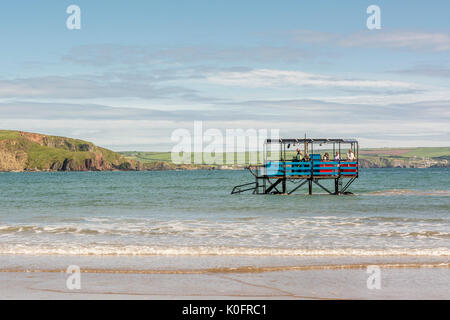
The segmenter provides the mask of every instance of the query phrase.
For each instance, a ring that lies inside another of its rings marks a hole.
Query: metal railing
[[[263,176],[330,176],[358,176],[358,161],[331,161],[313,160],[311,161],[268,161],[265,165],[258,168],[258,175]]]

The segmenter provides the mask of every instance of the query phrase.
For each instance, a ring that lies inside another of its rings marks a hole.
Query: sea
[[[23,256],[97,256],[156,256],[189,257],[213,256],[224,257],[326,257],[330,260],[335,257],[425,257],[448,261],[450,256],[450,168],[410,169],[373,169],[360,169],[360,176],[349,188],[353,195],[330,196],[315,186],[312,197],[307,195],[307,185],[292,195],[276,195],[230,194],[233,186],[254,180],[246,170],[151,171],[125,172],[48,172],[0,173],[0,257]]]

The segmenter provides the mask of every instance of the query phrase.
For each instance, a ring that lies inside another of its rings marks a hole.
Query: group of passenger
[[[299,162],[304,161],[310,161],[310,157],[307,151],[304,155],[300,148],[297,148],[297,153],[293,161]],[[347,161],[352,161],[356,160],[355,154],[354,153],[352,149],[349,149],[347,153]],[[327,151],[321,158],[322,161],[330,161],[330,157]],[[339,152],[336,152],[334,157],[334,161],[340,161],[341,159]]]

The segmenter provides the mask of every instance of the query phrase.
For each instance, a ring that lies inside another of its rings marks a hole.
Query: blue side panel
[[[333,165],[339,165],[340,162],[336,161],[314,161],[314,166],[319,165],[328,165],[326,166]]]

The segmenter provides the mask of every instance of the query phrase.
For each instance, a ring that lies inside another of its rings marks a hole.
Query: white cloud
[[[224,62],[229,61],[276,62],[296,62],[302,60],[311,56],[311,53],[302,48],[270,46],[244,46],[222,47],[200,46],[184,46],[161,48],[155,48],[147,46],[137,45],[96,44],[94,45],[86,45],[74,47],[71,51],[64,56],[63,60],[76,64],[100,66],[119,65],[170,65],[180,63],[184,63],[212,61],[220,61]]]
[[[441,52],[450,50],[450,34],[446,33],[417,32],[403,31],[383,31],[385,32],[365,33],[355,34],[338,41],[342,46],[349,47],[374,47],[383,48],[406,49]]]
[[[388,96],[380,94],[349,95],[331,96],[310,97],[310,99],[319,99],[325,102],[343,104],[354,104],[376,106],[382,106],[392,104],[399,104],[422,103],[429,105],[435,101],[450,101],[450,90],[443,88],[431,88],[422,92],[412,93],[402,93],[395,95],[390,95]]]
[[[196,95],[196,90],[174,85],[160,85],[148,79],[142,79],[130,77],[104,74],[105,75],[89,74],[87,75],[59,76],[46,76],[0,80],[0,98],[39,98],[74,99],[115,98],[127,97],[134,98],[147,98],[151,99],[190,95],[194,99]]]
[[[390,73],[394,73],[406,75],[419,76],[433,77],[442,78],[450,78],[450,68],[443,65],[419,65],[411,68],[390,71]]]
[[[299,71],[280,70],[268,69],[254,69],[256,70],[231,72],[220,72],[214,75],[207,76],[207,80],[212,83],[224,85],[242,86],[251,88],[260,87],[300,86],[338,87],[367,88],[374,89],[372,88],[406,89],[415,90],[419,87],[412,83],[387,80],[371,80],[338,78],[325,75],[310,73]]]
[[[327,118],[323,120],[312,121],[308,119],[289,117],[285,121],[277,122],[266,120],[232,120],[224,121],[218,120],[204,121],[204,130],[211,128],[217,128],[225,134],[225,128],[234,129],[238,128],[249,129],[279,129],[282,137],[302,137],[305,132],[312,137],[323,137],[325,132],[328,137],[356,138],[360,140],[362,147],[441,146],[448,146],[450,131],[447,121],[425,121],[412,118],[391,120],[387,119],[356,121],[345,119],[339,120]],[[193,121],[111,120],[106,121],[96,120],[87,120],[81,121],[68,119],[64,120],[17,119],[0,119],[0,128],[5,129],[11,129],[38,132],[48,134],[73,137],[94,142],[98,145],[116,150],[132,150],[169,151],[174,144],[170,139],[173,130],[181,128],[186,129],[193,133]]]
[[[391,31],[387,30],[383,30],[372,32],[368,30],[364,32],[349,34],[342,34],[326,32],[322,32],[307,30],[296,30],[291,33],[295,41],[301,43],[321,44],[334,46],[351,47],[378,48],[387,48],[396,49],[415,50],[433,52],[441,52],[450,51],[450,34],[445,32],[428,32],[406,31],[395,30]]]

